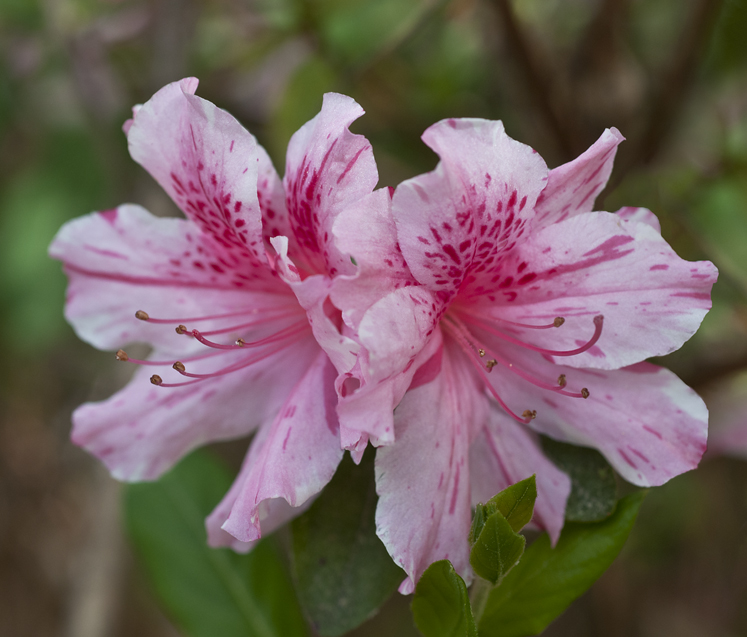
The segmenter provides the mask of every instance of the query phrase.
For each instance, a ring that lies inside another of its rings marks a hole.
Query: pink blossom
[[[399,184],[392,200],[394,223],[381,216],[367,222],[365,242],[361,239],[361,220],[342,214],[334,225],[340,248],[352,254],[359,266],[357,294],[345,276],[336,282],[331,296],[362,346],[356,368],[348,374],[349,391],[338,407],[343,442],[353,450],[369,439],[377,445],[378,534],[393,557],[409,575],[399,590],[408,593],[429,563],[447,557],[464,577],[470,578],[467,537],[471,506],[510,484],[536,472],[539,492],[534,522],[558,539],[570,483],[539,451],[535,432],[599,450],[625,479],[637,485],[658,485],[697,466],[706,446],[707,412],[701,400],[670,371],[641,361],[677,350],[696,330],[710,307],[710,290],[718,272],[710,262],[689,263],[679,258],[661,237],[657,220],[647,209],[625,208],[615,213],[593,212],[594,200],[607,182],[621,134],[612,128],[578,159],[550,171],[534,150],[507,137],[501,122],[451,119],[431,126],[422,138],[441,157],[437,169]]]
[[[153,350],[146,360],[137,360],[120,350],[116,357],[139,366],[129,385],[105,401],[83,405],[74,412],[73,441],[101,459],[116,478],[130,481],[155,479],[191,450],[203,444],[257,432],[237,481],[207,521],[210,543],[241,548],[295,515],[330,480],[342,456],[334,386],[337,366],[348,370],[356,361],[357,344],[339,333],[340,313],[326,301],[332,276],[356,272],[351,260],[336,247],[331,228],[341,210],[359,207],[377,213],[377,205],[390,211],[390,192],[372,192],[379,178],[369,143],[347,127],[364,112],[350,97],[326,94],[321,112],[296,133],[289,144],[285,177],[281,183],[263,147],[230,115],[195,95],[197,79],[186,79],[160,89],[124,126],[132,157],[148,170],[184,213],[187,219],[157,218],[138,206],[128,205],[71,221],[60,230],[49,251],[62,262],[70,281],[65,314],[81,338],[97,348],[115,350],[135,341],[149,344]]]

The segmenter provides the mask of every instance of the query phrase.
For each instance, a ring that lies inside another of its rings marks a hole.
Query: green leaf
[[[347,453],[334,477],[308,511],[292,523],[294,568],[300,600],[316,631],[324,637],[334,637],[353,629],[375,613],[379,607],[393,592],[406,575],[393,561],[375,533],[375,510],[377,502],[374,480],[374,451],[370,447],[357,467]]]
[[[417,584],[412,603],[412,610],[415,624],[425,637],[478,637],[465,583],[448,560],[441,560],[431,564],[426,570]]]
[[[125,512],[128,531],[157,595],[183,632],[190,637],[293,637],[307,634],[290,581],[272,544],[265,540],[246,556],[227,549],[212,549],[207,546],[204,519],[223,496],[231,484],[231,477],[221,464],[204,452],[195,452],[156,482],[127,485],[125,492]]]
[[[545,533],[527,549],[519,565],[506,576],[501,585],[490,592],[479,622],[480,637],[525,637],[538,634],[596,581],[615,559],[629,535],[646,492],[639,491],[620,500],[613,515],[598,523],[567,523],[555,548],[551,548],[549,538]]]
[[[537,496],[536,479],[534,475],[528,478],[508,487],[494,496],[485,504],[477,504],[469,538],[473,545],[479,536],[486,521],[494,512],[499,511],[508,522],[513,530],[519,532],[532,518],[534,504]]]
[[[565,520],[576,522],[592,522],[601,520],[609,516],[615,510],[617,489],[614,471],[601,454],[593,449],[559,442],[542,436],[542,446],[545,453],[560,469],[569,475],[572,485],[566,508]]]
[[[494,584],[498,584],[517,563],[523,554],[526,541],[524,537],[516,533],[510,524],[500,512],[496,511],[487,520],[477,540],[471,549],[470,562],[475,572],[480,576]]]

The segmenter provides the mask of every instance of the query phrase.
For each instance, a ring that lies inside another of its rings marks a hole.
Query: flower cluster
[[[237,479],[206,522],[210,544],[242,550],[303,510],[331,478],[346,449],[358,462],[368,444],[376,446],[377,532],[390,554],[408,575],[399,590],[407,594],[431,561],[446,558],[469,580],[468,541],[471,505],[534,473],[538,489],[534,523],[558,539],[570,480],[541,454],[536,433],[598,449],[624,478],[637,485],[657,485],[697,465],[706,447],[707,412],[701,400],[671,372],[641,361],[676,350],[695,332],[708,309],[716,271],[712,263],[682,261],[661,237],[657,220],[649,210],[627,207],[615,213],[591,211],[608,178],[621,135],[612,128],[576,160],[551,170],[532,149],[507,137],[501,122],[452,118],[429,127],[422,138],[441,158],[436,169],[391,188],[376,189],[378,175],[370,143],[347,129],[364,111],[350,97],[326,94],[321,112],[292,136],[281,181],[262,147],[231,115],[195,95],[197,80],[188,78],[160,89],[124,126],[132,157],[151,173],[184,213],[187,219],[159,218],[132,204],[73,220],[61,229],[50,249],[70,277],[66,316],[82,339],[139,368],[128,385],[106,401],[82,405],[74,414],[73,441],[101,459],[117,479],[154,480],[197,445],[256,433]],[[150,344],[152,353],[142,361],[119,349],[134,341]]]

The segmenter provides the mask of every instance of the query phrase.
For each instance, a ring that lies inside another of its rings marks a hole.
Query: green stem
[[[494,587],[491,583],[484,579],[476,576],[470,589],[470,600],[473,612],[473,616],[476,624],[478,625],[486,606],[489,594]]]

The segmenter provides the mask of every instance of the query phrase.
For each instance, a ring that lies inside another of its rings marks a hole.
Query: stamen
[[[150,381],[153,385],[160,386],[163,384],[162,378],[157,375],[153,375],[150,377]]]
[[[581,396],[585,399],[589,398],[590,394],[589,390],[585,387],[581,389]]]
[[[495,367],[498,363],[495,359],[491,359],[486,362],[486,368],[488,372],[491,372],[493,367]]]
[[[127,354],[124,350],[120,349],[116,352],[115,356],[118,361],[127,361],[130,359],[129,358]]]
[[[268,337],[255,341],[249,342],[239,339],[233,345],[225,345],[217,343],[206,338],[202,333],[195,329],[191,333],[198,341],[209,347],[219,349],[232,350],[244,347],[248,345],[254,347],[271,343],[304,330],[308,327],[307,323],[299,321]]]
[[[195,317],[167,318],[151,318],[147,312],[138,309],[135,315],[138,319],[151,322],[157,324],[191,323],[203,321],[237,317],[235,316],[248,317],[252,315],[257,316],[261,314],[271,314],[282,311],[286,312],[296,307],[292,305],[282,305],[275,307],[262,309],[258,308],[247,308],[226,313],[214,315]],[[266,320],[273,320],[275,317],[271,317]]]
[[[561,388],[566,386],[567,383],[565,374],[561,374],[558,378],[558,384]]]
[[[485,371],[480,363],[474,358],[473,353],[474,349],[471,345],[467,337],[468,331],[451,318],[452,322],[443,321],[442,326],[448,331],[452,333],[470,361],[476,368],[483,379],[486,387],[507,414],[521,424],[528,424],[532,418],[521,417],[511,410],[503,400],[489,381]]]
[[[478,349],[478,353],[480,357],[484,357],[485,355],[485,350],[483,349]]]
[[[525,410],[522,414],[522,415],[525,419],[532,420],[536,418],[537,414],[536,410]]]
[[[556,317],[553,322],[553,326],[555,327],[559,327],[563,325],[565,321],[566,320],[562,317]]]
[[[180,361],[176,361],[172,366],[174,370],[175,370],[179,372],[184,372],[186,369],[185,365]]]
[[[182,324],[179,324],[175,329],[176,333],[180,335],[182,335],[188,333],[188,330],[186,326]]]
[[[524,342],[476,320],[474,316],[466,314],[462,316],[465,322],[470,322],[489,333],[494,335],[506,341],[526,348],[536,352],[552,356],[574,356],[582,353],[594,346],[601,336],[604,318],[602,314],[594,317],[593,322],[595,326],[595,331],[590,340],[578,348],[571,350],[551,350],[535,346]]]

